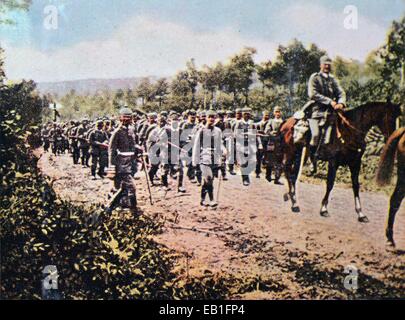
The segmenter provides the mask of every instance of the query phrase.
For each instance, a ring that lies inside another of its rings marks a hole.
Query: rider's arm
[[[341,86],[338,80],[334,78],[333,81],[333,85],[336,96],[338,97],[337,102],[339,104],[346,105],[346,94],[342,87]]]

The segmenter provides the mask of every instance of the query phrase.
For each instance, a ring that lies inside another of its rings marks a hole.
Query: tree
[[[153,93],[153,87],[149,78],[145,77],[146,78],[143,78],[139,84],[136,89],[136,95],[140,98],[141,98],[143,108],[149,100],[151,100]]]
[[[253,57],[257,52],[255,48],[245,47],[241,53],[235,55],[231,58],[230,63],[226,66],[225,77],[224,76],[225,87],[227,91],[233,94],[234,100],[235,105],[238,101],[237,95],[242,94],[245,99],[244,103],[249,106],[249,102],[248,98],[249,94],[249,89],[252,83],[253,83],[252,76],[255,71],[255,65]]]
[[[28,10],[32,2],[32,0],[5,0],[7,1],[2,0],[1,2],[0,0],[0,25],[3,24],[15,24],[15,22],[11,19],[6,17],[6,13],[9,11],[22,10]],[[5,18],[2,17],[5,16]]]
[[[165,100],[169,92],[169,85],[166,78],[159,78],[153,87],[153,94],[156,100],[157,98],[158,100],[159,109],[161,109],[162,105],[162,104]]]

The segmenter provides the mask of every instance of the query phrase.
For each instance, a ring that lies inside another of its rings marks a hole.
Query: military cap
[[[124,108],[126,107],[122,108],[121,108],[119,112],[120,115],[122,116],[126,115],[124,116],[132,116],[133,112],[128,108]]]
[[[321,57],[320,60],[320,64],[331,64],[332,62],[331,58],[329,56],[325,55]]]
[[[198,114],[200,116],[206,116],[206,111],[202,110],[200,110]]]
[[[276,106],[274,109],[274,112],[278,111],[281,112],[282,111],[280,106]]]
[[[242,111],[242,109],[240,108],[236,108],[235,112],[237,113],[241,113]]]
[[[215,116],[218,114],[215,112],[216,111],[211,109],[207,111],[206,114],[207,117],[211,116]]]
[[[251,113],[252,111],[252,109],[248,107],[244,107],[242,110],[242,113]]]
[[[165,116],[165,118],[168,114],[167,111],[161,111],[160,114],[161,116]]]
[[[266,110],[262,112],[262,115],[265,116],[270,114],[270,112]]]
[[[148,113],[148,117],[151,118],[156,118],[157,117],[157,113],[153,112],[149,112],[151,113]]]
[[[233,115],[234,113],[235,112],[231,110],[227,110],[226,113],[228,115]]]
[[[175,111],[171,111],[169,114],[169,117],[178,116],[180,115]]]
[[[217,114],[218,112],[218,115],[225,115],[226,114],[225,110],[221,110],[223,109],[219,110],[218,110]]]
[[[196,115],[196,111],[194,109],[190,109],[189,111],[188,109],[187,115]]]

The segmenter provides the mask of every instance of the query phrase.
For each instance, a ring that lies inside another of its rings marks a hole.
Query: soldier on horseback
[[[335,77],[331,73],[331,68],[332,60],[327,56],[322,56],[320,60],[320,71],[311,75],[308,85],[308,94],[310,101],[305,105],[303,110],[308,119],[311,132],[310,151],[311,165],[311,174],[315,174],[317,170],[316,165],[317,160],[321,146],[326,145],[332,142],[332,138],[333,126],[335,122],[335,114],[334,110],[340,110],[345,108],[346,100],[346,94]]]

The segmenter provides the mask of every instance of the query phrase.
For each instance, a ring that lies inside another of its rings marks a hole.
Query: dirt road
[[[335,188],[332,193],[329,206],[330,218],[324,218],[319,215],[320,202],[324,192],[324,186],[300,183],[298,188],[301,213],[292,213],[289,204],[282,200],[287,186],[275,186],[262,179],[251,178],[253,183],[247,188],[242,185],[240,176],[231,176],[229,180],[221,183],[219,207],[215,210],[199,206],[199,188],[186,179],[187,194],[179,196],[174,190],[166,193],[159,187],[152,188],[155,203],[152,207],[148,202],[144,173],[139,173],[138,204],[147,215],[163,217],[166,221],[164,232],[155,239],[172,249],[185,254],[184,262],[191,276],[210,271],[257,279],[257,287],[246,289],[246,293],[231,296],[236,299],[275,299],[330,298],[334,299],[405,297],[405,204],[398,213],[395,229],[397,248],[396,252],[388,252],[385,247],[384,228],[389,197],[378,193],[361,193],[363,211],[371,219],[367,225],[357,222],[351,189]],[[63,155],[56,158],[48,153],[40,158],[39,165],[42,171],[54,180],[54,189],[65,199],[85,204],[105,203],[112,183],[109,179],[91,181],[89,169],[84,169],[78,165],[73,167],[70,155]],[[353,285],[347,276],[356,269],[358,273],[357,290],[351,291],[345,288],[344,284]],[[216,179],[215,190],[219,186]]]

